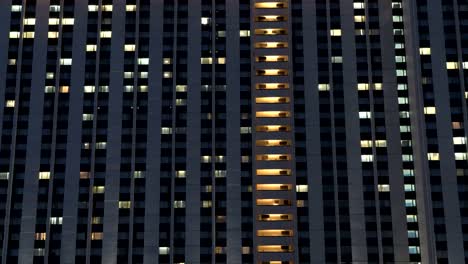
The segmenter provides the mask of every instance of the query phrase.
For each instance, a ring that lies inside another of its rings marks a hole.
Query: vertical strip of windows
[[[257,174],[253,179],[254,212],[256,219],[254,226],[254,237],[255,263],[293,263],[296,259],[297,245],[296,241],[297,213],[296,207],[302,201],[296,200],[296,174],[294,169],[296,160],[294,153],[294,136],[292,127],[294,126],[294,106],[292,102],[293,92],[292,86],[293,78],[291,63],[292,29],[290,21],[291,15],[291,1],[254,1],[251,11],[251,31],[239,33],[251,37],[251,43],[256,46],[252,53],[252,103],[253,115],[252,119],[256,131],[252,134],[255,144],[252,148],[253,152],[253,171]],[[277,221],[270,221],[278,214],[282,214]]]
[[[419,236],[413,234],[418,234],[419,230],[418,211],[418,206],[416,202],[416,189],[415,184],[416,182],[414,170],[413,146],[412,141],[413,133],[411,125],[408,85],[406,54],[405,29],[403,18],[403,4],[401,0],[392,1],[393,36],[395,47],[395,55],[396,75],[398,95],[398,107],[399,113],[402,160],[403,169],[402,174],[404,178],[404,195],[405,201],[406,225],[408,232],[408,250],[410,261],[418,262],[421,260]]]

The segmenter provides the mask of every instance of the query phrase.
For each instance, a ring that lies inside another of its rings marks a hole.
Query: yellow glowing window
[[[112,32],[110,31],[101,31],[100,33],[100,37],[103,38],[111,38],[112,36]]]
[[[135,5],[126,5],[126,11],[129,12],[135,12],[137,10],[137,6]]]
[[[287,154],[263,154],[259,155],[256,155],[256,159],[258,160],[271,161],[276,161],[289,160],[291,159],[291,155]]]
[[[256,203],[258,206],[287,206],[291,205],[291,201],[286,199],[258,199],[257,198]]]
[[[259,118],[281,118],[288,117],[290,116],[290,112],[286,111],[259,111],[257,112],[256,113],[256,117]]]
[[[255,34],[258,35],[283,35],[287,34],[287,30],[283,28],[271,28],[267,29],[255,29]]]
[[[369,148],[373,146],[373,144],[372,140],[361,140],[360,142],[361,148]]]
[[[318,84],[318,90],[321,91],[329,91],[330,89],[330,85],[328,84]]]
[[[113,6],[111,5],[103,5],[102,7],[102,11],[107,12],[112,12],[113,8]]]
[[[264,252],[275,253],[275,252],[279,253],[284,252],[282,253],[289,252],[293,252],[293,246],[289,245],[259,245],[257,248],[258,252]]]
[[[46,240],[46,233],[35,233],[35,240]]]
[[[308,185],[296,185],[296,192],[308,192]]]
[[[60,59],[60,64],[63,65],[71,65],[72,63],[72,59],[70,58],[64,58]]]
[[[102,224],[103,222],[103,221],[102,217],[92,217],[92,224]]]
[[[364,9],[365,7],[365,3],[361,2],[357,2],[353,3],[353,8],[356,9]]]
[[[467,153],[463,152],[457,152],[459,153],[454,153],[455,157],[455,160],[467,160]]]
[[[289,87],[289,84],[285,83],[259,83],[257,84],[256,85],[256,89],[265,90],[286,89],[290,88]]]
[[[12,31],[10,32],[9,33],[9,38],[20,38],[20,32]]]
[[[91,240],[102,240],[103,238],[103,233],[101,232],[92,232],[91,235]]]
[[[225,247],[222,247],[218,246],[216,247],[215,248],[215,254],[225,254],[226,252]]]
[[[458,69],[459,67],[458,62],[447,62],[446,65],[447,69],[451,70],[452,69]]]
[[[257,132],[286,132],[291,131],[291,128],[289,126],[273,125],[268,125],[266,126],[257,126],[256,129]]]
[[[74,18],[63,18],[62,20],[62,24],[65,25],[74,25]]]
[[[257,220],[262,221],[291,221],[293,218],[294,217],[290,214],[262,214],[257,216]]]
[[[431,49],[426,47],[422,47],[424,48],[420,48],[419,51],[420,55],[431,55]]]
[[[370,90],[369,89],[369,84],[365,83],[358,83],[357,85],[357,89],[360,91]]]
[[[287,176],[291,175],[291,170],[289,169],[257,169],[256,172],[257,176]]]
[[[131,201],[119,201],[118,204],[119,208],[122,209],[130,209],[131,205]]]
[[[263,16],[258,16],[256,17],[256,21],[261,22],[274,22],[287,21],[287,18],[284,16],[270,15],[267,15]]]
[[[11,7],[11,11],[14,12],[21,12],[22,10],[22,6],[20,5],[12,5]]]
[[[139,58],[138,61],[138,65],[149,65],[149,58]]]
[[[365,16],[354,16],[354,21],[358,23],[361,22],[365,22],[366,19]]]
[[[284,69],[264,69],[260,70],[257,70],[256,73],[257,76],[287,76],[288,74],[288,70]]]
[[[226,58],[224,57],[221,57],[217,58],[217,63],[220,64],[225,64],[226,62]]]
[[[8,65],[16,65],[16,59],[9,59],[8,61]]]
[[[288,47],[288,43],[286,42],[257,42],[256,44],[255,42],[255,47],[258,48],[270,48],[268,49],[275,48],[286,48]]]
[[[255,3],[255,8],[264,9],[270,9],[281,8],[285,8],[288,6],[286,2],[282,2],[280,1],[278,2],[263,2]]]
[[[99,10],[99,6],[97,5],[88,5],[88,11],[91,12],[97,12]]]
[[[25,18],[24,21],[24,25],[35,25],[36,19],[34,18]]]
[[[289,140],[275,140],[271,139],[273,140],[257,140],[256,143],[257,146],[289,146],[291,145],[291,141]]]
[[[206,200],[208,201],[202,201],[202,203],[201,207],[204,208],[211,208],[212,206],[212,201]]]
[[[62,86],[59,88],[59,92],[62,93],[69,93],[69,86]]]
[[[287,191],[292,189],[292,185],[290,184],[258,184],[257,183],[256,188],[258,191]]]
[[[250,35],[250,30],[240,30],[239,32],[239,36],[242,37],[249,37]],[[221,35],[225,35],[225,31],[224,34],[219,34]]]
[[[163,72],[163,78],[172,78],[172,72]]]
[[[383,87],[382,83],[374,83],[373,86],[374,90],[382,90],[383,88]]]
[[[341,36],[342,34],[341,29],[331,29],[330,32],[330,36]]]
[[[97,45],[89,44],[90,45],[86,45],[86,51],[89,52],[96,52],[97,50]]]
[[[375,140],[375,146],[378,147],[386,147],[387,145],[387,144],[386,140]]]
[[[288,60],[288,56],[280,55],[270,55],[268,56],[260,56],[256,57],[256,61],[259,62],[287,62]]]
[[[428,153],[427,156],[428,156],[428,160],[433,161],[437,161],[441,158],[440,157],[439,153]]]
[[[14,108],[15,106],[15,100],[7,100],[5,106],[8,108]]]
[[[208,58],[201,58],[200,61],[201,64],[212,64],[212,58],[210,57],[206,57]]]
[[[58,38],[59,36],[59,32],[48,32],[48,38]]]
[[[424,107],[424,114],[431,115],[432,115],[436,114],[436,107]]]
[[[124,45],[124,51],[129,52],[134,52],[136,48],[137,47],[133,44],[128,44]]]
[[[97,194],[101,194],[104,193],[105,189],[105,186],[94,186],[93,189],[93,193]]]
[[[389,192],[390,190],[390,185],[386,184],[380,184],[376,187],[378,188],[378,192]]]
[[[50,178],[50,172],[46,171],[42,172],[39,172],[38,178],[41,180],[51,179]]]
[[[23,32],[23,38],[34,38],[35,34],[34,32]]]
[[[466,144],[466,137],[454,137],[453,140],[453,144],[458,145],[462,145]]]
[[[284,103],[288,103],[290,102],[290,98],[288,97],[258,97],[254,100],[256,100],[256,103],[261,104],[273,104]]]
[[[89,172],[83,171],[81,171],[80,174],[80,179],[89,179]]]
[[[293,231],[292,230],[280,229],[270,229],[268,230],[258,230],[257,232],[257,236],[264,237],[278,237],[291,236],[293,235]]]

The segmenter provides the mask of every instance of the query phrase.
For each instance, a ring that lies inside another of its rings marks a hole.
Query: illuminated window
[[[46,180],[50,179],[50,172],[46,171],[42,172],[39,172],[39,174],[38,178],[41,180]]]
[[[359,112],[359,118],[362,119],[370,119],[372,115],[371,116],[371,112],[365,111],[361,111],[363,112]]]
[[[282,252],[293,252],[293,247],[290,245],[260,245],[256,248],[259,249],[256,251],[261,252],[267,252],[272,253],[277,252],[281,253]]]
[[[291,175],[291,170],[289,169],[257,169],[256,172],[257,176],[287,176]]]
[[[390,190],[390,185],[386,184],[380,184],[377,186],[378,192],[389,192]]]
[[[48,34],[48,38],[58,38],[59,36],[59,32],[53,32],[49,31]]]
[[[458,62],[448,62],[447,61],[446,66],[448,70],[454,69],[458,69],[459,67],[459,66]]]
[[[129,12],[135,12],[137,10],[137,6],[135,5],[126,5],[126,11]]]
[[[373,155],[361,155],[361,162],[373,162]]]
[[[264,237],[276,237],[291,236],[293,235],[293,231],[292,230],[280,229],[270,229],[266,230],[257,230],[257,236]]]
[[[89,177],[90,173],[85,171],[81,171],[80,174],[80,179],[89,179]]]
[[[212,64],[212,58],[210,57],[206,57],[208,58],[201,58],[200,61],[201,64]]]
[[[417,215],[408,215],[406,216],[407,222],[411,223],[413,222],[417,222],[418,220],[418,219]]]
[[[293,218],[293,216],[289,214],[261,214],[257,216],[257,220],[262,221],[291,221]]]
[[[289,126],[273,125],[268,125],[266,126],[257,126],[256,129],[257,132],[286,132],[291,131],[291,128]]]
[[[265,48],[269,49],[276,48],[286,48],[288,47],[288,43],[286,42],[257,42],[256,44],[255,42],[255,47],[258,48]]]
[[[22,6],[20,5],[12,5],[11,8],[11,12],[21,12],[22,10]]]
[[[95,86],[84,86],[84,93],[94,93],[95,91]]]
[[[454,137],[453,140],[453,144],[458,145],[462,145],[466,144],[466,137]]]
[[[9,178],[9,172],[0,172],[0,180],[8,180]]]
[[[163,78],[172,78],[172,72],[163,72]]]
[[[420,55],[431,55],[431,49],[426,47],[427,48],[420,48],[419,51]]]
[[[89,44],[91,45],[86,45],[86,51],[89,52],[96,52],[97,50],[97,45]]]
[[[139,58],[138,60],[138,64],[141,65],[149,65],[149,58]]]
[[[436,107],[424,107],[424,114],[432,115],[436,114]]]
[[[70,58],[64,58],[60,59],[60,64],[63,65],[71,65],[72,63],[72,59]]]
[[[330,85],[328,84],[318,84],[318,90],[321,91],[329,91],[330,89]]]
[[[428,153],[427,156],[428,156],[428,160],[434,161],[438,161],[440,159],[439,154],[440,153]]]
[[[414,199],[406,199],[405,202],[405,206],[408,207],[416,207],[416,200]]]
[[[291,155],[287,154],[259,154],[261,155],[256,155],[256,160],[271,161],[276,161],[289,160],[291,159]]]
[[[46,233],[35,233],[35,240],[46,240]]]
[[[102,240],[103,238],[103,233],[101,232],[92,232],[91,235],[91,240]]]
[[[24,21],[24,25],[35,25],[36,19],[34,18],[25,18]]]
[[[65,25],[74,25],[74,18],[63,18],[62,20],[62,24]]]
[[[467,154],[466,152],[463,152],[459,153],[455,153],[455,160],[467,160]]]
[[[130,209],[131,207],[131,201],[119,201],[118,204],[119,209]]]
[[[267,29],[255,29],[255,34],[258,35],[283,35],[287,34],[287,30],[283,28],[271,28]]]
[[[93,193],[96,194],[101,194],[105,192],[105,186],[94,186],[93,189]]]
[[[63,222],[63,217],[50,217],[50,224],[53,225],[61,225]]]
[[[283,103],[287,103],[290,101],[289,98],[290,97],[258,97],[255,99],[256,103],[261,104],[272,104]]]
[[[177,170],[179,171],[175,171],[175,177],[178,178],[186,178],[186,171],[184,170]]]
[[[103,222],[103,218],[101,217],[92,217],[92,224],[102,224]]]
[[[9,59],[8,61],[8,65],[16,65],[16,59]]]
[[[331,29],[330,32],[330,36],[341,36],[342,34],[341,29]]]
[[[23,38],[34,38],[35,34],[34,32],[23,32]]]
[[[256,201],[256,205],[261,206],[289,206],[291,205],[291,201],[286,199],[257,199]]]
[[[256,190],[261,191],[285,191],[293,189],[291,184],[257,184],[256,186]]]
[[[106,149],[106,147],[107,143],[105,142],[97,142],[96,145],[96,149]]]
[[[281,8],[285,8],[288,6],[287,3],[288,2],[277,1],[279,2],[261,2],[255,3],[255,8],[264,9],[272,9]]]
[[[105,12],[112,12],[113,10],[113,6],[111,5],[102,5],[102,11]]]
[[[88,11],[91,12],[97,12],[99,10],[99,6],[97,5],[88,5]]]
[[[354,16],[354,21],[358,23],[363,22],[365,22],[366,19],[365,16]]]
[[[170,251],[170,248],[168,247],[159,247],[159,255],[169,255]]]
[[[260,83],[256,84],[256,89],[261,89],[261,90],[265,89],[267,90],[272,89],[270,90],[283,89],[287,89],[289,88],[289,84],[285,83]]]
[[[404,188],[405,192],[414,192],[415,190],[415,185],[413,184],[404,184]]]
[[[365,3],[361,2],[357,2],[353,3],[353,8],[356,9],[364,9],[365,7]]]
[[[308,192],[308,185],[296,185],[296,192]]]
[[[6,107],[9,108],[14,108],[15,106],[15,100],[7,100],[5,104]]]
[[[201,207],[204,208],[211,208],[212,206],[212,201],[206,200],[208,201],[202,201],[202,203]]]
[[[249,37],[250,35],[250,30],[240,30],[239,33],[240,37]],[[225,31],[223,35],[225,36]]]
[[[220,64],[225,64],[226,62],[226,58],[224,57],[221,57],[217,58],[217,63]]]
[[[201,23],[202,25],[206,25],[210,24],[211,18],[207,17],[202,17],[201,19]]]
[[[185,205],[185,201],[181,200],[177,201],[174,201],[174,208],[185,208],[186,204]]]
[[[9,33],[9,38],[20,38],[20,32],[12,31],[10,32]]]
[[[288,117],[290,116],[290,112],[286,111],[259,111],[257,112],[256,113],[256,117],[259,118],[277,118]]]
[[[343,60],[342,56],[332,56],[331,59],[331,63],[342,63],[343,61]]]
[[[100,37],[103,38],[111,38],[112,36],[112,32],[110,31],[101,31],[100,33]]]

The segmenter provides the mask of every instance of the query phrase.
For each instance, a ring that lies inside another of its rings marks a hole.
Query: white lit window
[[[58,38],[59,36],[59,32],[57,32],[49,31],[48,34],[48,38]]]
[[[240,37],[249,37],[250,35],[250,30],[240,30],[239,33]],[[224,34],[225,36],[225,33]]]
[[[402,133],[411,132],[411,127],[409,126],[400,126],[400,132]]]
[[[407,89],[407,84],[398,84],[397,86],[397,90],[407,90],[408,88]]]
[[[393,22],[403,22],[403,17],[401,16],[393,16],[392,18]]]
[[[250,134],[251,132],[251,127],[241,127],[240,130],[240,134]]]
[[[226,177],[227,173],[225,170],[215,170],[214,173],[215,178],[222,178]]]
[[[113,8],[113,6],[111,5],[103,5],[102,7],[102,11],[107,12],[112,12]]]
[[[405,206],[408,207],[415,207],[416,205],[416,200],[414,199],[405,199]]]
[[[207,17],[202,17],[201,19],[201,23],[202,25],[206,25],[210,24],[210,22],[211,18]]]
[[[371,118],[371,112],[365,111],[361,111],[363,112],[359,112],[359,118],[362,119],[367,119]]]
[[[46,171],[42,172],[39,172],[38,178],[41,180],[51,179],[50,178],[50,172]]]
[[[463,152],[459,153],[455,153],[455,160],[467,160],[467,154],[466,152]]]
[[[159,247],[159,255],[169,255],[170,251],[170,248],[168,247]]]
[[[172,59],[170,58],[163,58],[163,64],[167,65],[172,63]]]
[[[342,29],[331,29],[330,32],[330,36],[340,36],[342,35],[341,30]]]
[[[45,93],[55,93],[55,86],[46,86],[44,90]]]
[[[9,178],[9,172],[0,172],[0,180],[8,180]]]
[[[45,256],[45,249],[43,248],[34,248],[33,251],[33,255],[36,256]]]
[[[110,31],[101,31],[100,33],[100,37],[103,38],[111,38],[112,36],[112,32]]]
[[[436,107],[424,107],[424,114],[431,115],[432,115],[436,114]]]
[[[212,58],[210,57],[206,58],[201,58],[200,61],[201,64],[212,64]]]
[[[408,215],[406,216],[407,222],[417,222],[418,220],[417,215]]]
[[[413,184],[405,184],[404,187],[405,192],[414,192],[415,190],[415,185]]]
[[[414,177],[414,170],[412,169],[404,169],[403,172],[403,176],[406,177]]]
[[[36,19],[34,18],[25,18],[24,21],[24,25],[35,25]]]
[[[357,85],[357,89],[361,91],[368,90],[369,90],[369,85],[366,83],[358,83]]]
[[[97,5],[88,5],[88,11],[91,12],[97,12],[99,10],[99,6]]]
[[[9,38],[20,38],[20,32],[12,31],[10,32],[9,33]]]
[[[137,6],[135,5],[126,5],[126,11],[129,12],[135,12],[137,10]]]
[[[50,5],[49,10],[51,12],[60,12],[60,6],[58,5]]]
[[[330,87],[329,84],[318,84],[318,90],[321,91],[329,91]]]
[[[60,59],[60,64],[63,65],[71,65],[72,63],[72,59],[70,58],[64,58]]]
[[[380,184],[377,186],[378,192],[389,192],[390,190],[390,185],[386,184]]]
[[[402,76],[406,76],[407,74],[406,70],[402,69],[397,69],[396,71],[396,75],[401,77]]]
[[[65,25],[74,25],[74,18],[63,18],[62,20],[62,24]]]
[[[420,55],[431,55],[431,49],[426,47],[421,47],[423,48],[419,48],[419,51]]]
[[[446,66],[448,70],[454,69],[458,69],[459,67],[458,62],[448,62],[447,61]]]
[[[373,155],[361,155],[361,162],[373,162]]]
[[[201,162],[204,163],[210,163],[211,161],[211,156],[201,156]]]
[[[23,38],[34,38],[35,34],[34,32],[23,32]]]
[[[61,225],[63,222],[63,218],[61,217],[50,217],[50,224],[53,225]]]
[[[466,144],[466,137],[454,137],[453,140],[453,144],[456,145],[462,145]]]
[[[361,2],[357,2],[353,3],[353,8],[356,9],[364,9],[365,7],[365,3]]]
[[[161,134],[172,134],[172,128],[168,127],[162,127],[161,130]]]
[[[334,63],[342,63],[343,61],[343,60],[342,56],[332,56],[331,58],[331,62]]]
[[[133,177],[136,178],[145,178],[145,172],[143,171],[134,171],[133,173]]]
[[[419,236],[419,232],[416,230],[409,230],[407,231],[408,237],[409,238],[418,238]]]
[[[16,65],[16,59],[9,59],[8,61],[8,65]]]
[[[365,22],[365,16],[354,16],[354,21],[358,23],[361,22]]]
[[[131,207],[131,201],[119,201],[118,204],[119,209],[130,209]]]
[[[296,192],[308,192],[308,185],[296,185]]]
[[[187,85],[176,85],[176,92],[186,92],[187,90]]]
[[[217,58],[217,63],[220,64],[225,64],[226,62],[226,58],[224,57],[221,57]]]
[[[132,44],[125,44],[124,47],[124,51],[129,52],[134,52],[136,48],[136,45]]]
[[[11,8],[11,12],[21,12],[22,10],[22,6],[20,5],[12,5]]]
[[[402,161],[405,162],[413,161],[413,155],[407,154],[403,155],[402,156]]]
[[[181,200],[177,201],[174,201],[174,208],[185,208],[186,204],[185,205],[185,201]]]
[[[398,63],[402,63],[406,62],[406,57],[404,56],[395,56],[395,62]]]
[[[89,52],[96,52],[97,50],[97,45],[91,44],[87,45],[86,46],[86,51]]]
[[[172,72],[163,72],[163,78],[172,78]]]
[[[418,246],[409,246],[408,249],[409,254],[420,254],[420,247]]]
[[[177,170],[179,171],[175,171],[175,177],[178,178],[186,178],[186,171],[184,170]]]
[[[92,121],[93,119],[93,114],[83,114],[82,116],[82,120],[85,121]]]
[[[138,64],[141,65],[148,65],[149,63],[149,58],[139,58],[138,60]]]
[[[107,143],[105,142],[97,142],[96,145],[96,149],[106,149],[106,147]]]
[[[95,91],[95,86],[84,86],[84,93],[94,93]]]
[[[9,108],[14,108],[15,106],[15,100],[7,100],[5,104],[6,107]]]
[[[134,77],[134,72],[124,72],[124,77],[125,79],[129,79]]]

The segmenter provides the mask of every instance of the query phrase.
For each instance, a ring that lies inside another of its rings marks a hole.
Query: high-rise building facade
[[[468,97],[468,0],[81,0],[0,0],[0,219],[0,263],[170,263],[179,264],[224,263],[279,264],[308,263],[468,263],[468,165],[467,161]]]

